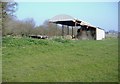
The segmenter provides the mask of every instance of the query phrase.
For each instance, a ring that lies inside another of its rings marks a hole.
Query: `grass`
[[[5,37],[7,38],[3,38],[2,55],[3,61],[2,59],[3,64],[2,66],[3,70],[2,77],[3,82],[118,82],[118,43],[117,39],[108,39],[100,41],[96,41],[92,40],[88,41],[70,40],[61,39],[43,40],[34,39],[28,38],[19,38]]]

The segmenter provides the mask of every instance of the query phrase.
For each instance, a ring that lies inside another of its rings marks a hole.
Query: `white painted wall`
[[[97,28],[96,29],[96,40],[101,40],[105,38],[105,31],[101,29]]]

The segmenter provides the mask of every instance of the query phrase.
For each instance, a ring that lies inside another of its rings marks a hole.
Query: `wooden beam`
[[[72,27],[72,40],[73,38],[73,25]]]
[[[77,22],[75,20],[75,31],[77,28],[76,25],[77,27]]]
[[[55,32],[56,36],[58,36],[57,25],[56,23],[56,34]]]
[[[68,31],[67,29],[67,35],[69,35],[69,26],[67,26]]]
[[[62,25],[62,36],[64,36],[64,25]]]

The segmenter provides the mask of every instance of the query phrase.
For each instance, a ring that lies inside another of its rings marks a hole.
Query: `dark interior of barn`
[[[95,40],[96,38],[96,28],[84,26],[80,26],[82,27],[78,29],[77,32],[77,38],[83,40]]]

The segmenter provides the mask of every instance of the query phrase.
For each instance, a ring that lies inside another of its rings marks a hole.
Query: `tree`
[[[49,23],[49,21],[47,19],[43,24],[43,28],[46,29],[46,33],[45,34],[49,36],[57,36],[61,34],[60,31],[61,33],[60,27],[59,29],[59,25],[58,27],[57,25],[53,23]]]
[[[13,2],[3,2],[1,3],[2,11],[2,18],[7,18],[9,16],[14,16],[15,11],[16,12],[18,4],[17,3],[12,1]]]
[[[11,19],[14,15],[15,11],[17,10],[17,6],[18,4],[17,3],[12,1],[13,2],[2,2],[1,1],[0,6],[2,9],[2,24],[1,22],[2,26],[2,34],[5,35],[6,30],[5,29],[5,25],[8,21],[8,19]]]
[[[33,29],[35,28],[35,23],[33,19],[32,18],[28,18],[23,21],[21,27],[22,25],[21,29],[22,27],[22,33],[21,31],[22,35],[28,36],[33,33]]]

